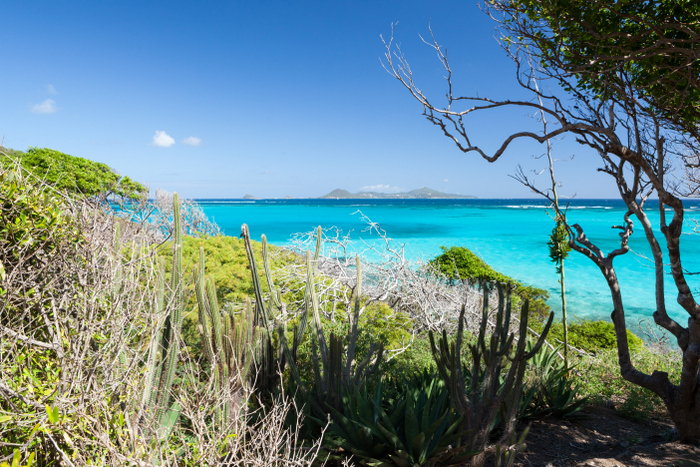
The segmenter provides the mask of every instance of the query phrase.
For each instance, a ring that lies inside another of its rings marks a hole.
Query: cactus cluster
[[[515,440],[515,420],[522,395],[523,381],[528,360],[534,357],[540,350],[553,319],[552,312],[539,339],[531,348],[526,349],[528,313],[529,304],[527,300],[523,303],[520,314],[519,338],[516,345],[514,333],[510,333],[511,317],[511,305],[510,294],[505,292],[502,285],[497,284],[499,301],[493,333],[487,337],[487,328],[489,308],[489,286],[484,284],[482,319],[477,342],[469,346],[472,359],[471,368],[462,365],[462,349],[465,307],[463,306],[460,315],[456,340],[449,342],[445,331],[436,344],[434,333],[430,332],[431,349],[440,375],[448,389],[453,406],[463,416],[463,428],[467,438],[466,443],[470,450],[481,451],[473,460],[473,465],[479,466],[483,463],[490,432],[497,418],[501,417],[503,430],[500,445]],[[504,455],[507,466],[515,457],[508,452],[498,452],[499,458]],[[502,371],[508,368],[502,381]]]
[[[343,387],[349,386],[361,386],[369,375],[376,372],[383,358],[383,343],[372,343],[364,359],[360,362],[355,362],[357,339],[359,331],[358,327],[361,305],[361,264],[358,256],[356,260],[357,283],[354,293],[354,304],[349,333],[346,337],[348,344],[346,349],[342,337],[331,332],[327,343],[321,324],[318,299],[315,290],[314,267],[311,263],[309,254],[307,254],[307,288],[309,292],[314,331],[311,335],[312,353],[316,399],[325,413],[326,405],[337,410],[341,407]],[[319,226],[318,235],[320,239],[321,231]]]
[[[141,412],[138,419],[142,428],[158,439],[164,439],[170,434],[179,416],[180,408],[177,402],[172,402],[172,389],[180,348],[179,336],[182,325],[184,305],[183,294],[183,273],[182,240],[180,221],[179,198],[176,192],[173,199],[174,219],[173,242],[173,259],[170,286],[166,297],[164,261],[161,257],[159,264],[155,310],[156,317],[167,307],[170,311],[163,323],[158,325],[156,332],[157,338],[152,339],[148,354],[146,384],[143,394]]]
[[[256,313],[266,330],[267,336],[262,344],[269,347],[260,366],[263,371],[258,373],[259,380],[264,382],[274,381],[279,384],[279,375],[288,365],[293,382],[316,414],[325,419],[328,406],[340,409],[343,387],[349,384],[360,385],[381,363],[383,355],[383,344],[373,344],[362,362],[355,362],[355,358],[361,302],[361,264],[357,258],[357,284],[349,334],[344,338],[333,333],[326,339],[322,325],[316,288],[316,268],[322,244],[322,232],[319,226],[314,253],[306,252],[307,275],[302,308],[294,312],[299,318],[298,324],[294,327],[291,347],[287,339],[287,329],[283,323],[273,324],[276,317],[288,311],[273,280],[269,263],[269,254],[266,238],[262,235],[262,253],[265,276],[269,290],[267,298],[263,293],[263,289],[251,243],[248,227],[244,223],[242,230],[251,270],[256,300]],[[313,371],[314,377],[313,387],[309,387],[301,378],[296,363],[296,355],[310,320],[312,324],[311,337]],[[276,365],[272,365],[272,335],[276,330],[278,337],[278,355]],[[269,385],[265,390],[270,391]]]
[[[262,248],[263,266],[269,292],[267,299],[263,293],[263,289],[247,225],[243,223],[242,234],[250,266],[254,289],[255,301],[254,324],[263,326],[259,334],[258,347],[255,363],[255,392],[264,399],[268,399],[278,392],[281,384],[280,376],[284,371],[287,365],[295,362],[298,349],[308,326],[308,314],[301,311],[299,321],[292,330],[293,335],[291,348],[287,343],[286,330],[286,323],[275,323],[277,316],[287,314],[286,305],[282,300],[281,293],[273,281],[269,258],[269,251],[266,237],[262,235]],[[289,368],[296,380],[300,378],[295,364],[291,364]],[[320,242],[317,242],[315,254],[316,260],[320,252]],[[274,333],[278,336],[278,345],[276,351],[274,347]],[[307,293],[305,292],[304,302],[307,303]]]
[[[219,307],[214,280],[205,276],[205,258],[204,249],[200,247],[199,253],[200,257],[195,287],[198,306],[199,329],[217,389],[227,395],[224,399],[228,401],[223,408],[219,407],[215,409],[216,422],[227,421],[233,412],[233,403],[243,397],[241,391],[250,389],[254,373],[254,360],[260,357],[260,328],[254,325],[254,318],[252,308],[249,301],[243,313],[236,314],[230,309],[222,312]]]

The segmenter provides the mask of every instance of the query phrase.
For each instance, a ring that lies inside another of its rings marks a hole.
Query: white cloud
[[[449,182],[449,179],[446,178],[442,181],[446,183]]]
[[[159,147],[169,147],[175,144],[175,140],[164,131],[156,131],[151,143],[151,145]]]
[[[371,192],[392,193],[397,193],[402,191],[402,189],[395,186],[393,187],[389,185],[377,184],[379,185],[364,186],[360,188],[360,192]]]
[[[43,114],[47,114],[54,113],[58,110],[53,99],[47,99],[39,104],[34,105],[32,108],[32,113]]]
[[[48,93],[52,95],[56,95],[57,93],[56,89],[55,88],[52,84],[48,84],[46,87]]]
[[[202,144],[202,140],[199,138],[194,136],[190,136],[182,140],[182,143],[187,145],[194,146],[199,146]]]

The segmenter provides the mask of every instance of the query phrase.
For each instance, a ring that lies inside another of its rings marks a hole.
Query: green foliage
[[[254,291],[249,264],[243,240],[235,237],[223,236],[197,237],[186,236],[183,243],[183,256],[187,264],[193,264],[198,261],[200,247],[204,250],[206,258],[207,276],[212,278],[216,287],[218,301],[223,306],[227,303],[241,303],[254,298]],[[274,253],[270,258],[270,267],[274,270],[289,265],[299,263],[299,258],[291,253],[271,245],[270,250]],[[254,253],[258,261],[262,261],[262,245],[258,242],[251,242]],[[267,284],[263,283],[263,291],[267,291]],[[169,255],[169,251],[164,251],[165,257]]]
[[[544,346],[530,361],[529,381],[525,383],[523,397],[518,415],[518,420],[538,419],[547,417],[570,418],[576,417],[588,402],[587,398],[578,396],[579,388],[570,376],[574,370],[560,361],[556,351]],[[528,341],[528,350],[532,350],[532,343]]]
[[[15,449],[12,458],[11,464],[4,460],[0,465],[0,467],[32,467],[34,464],[35,453],[33,452],[29,455],[25,463],[21,463],[21,453],[19,449]]]
[[[5,265],[5,269],[9,270],[22,253],[35,261],[39,260],[54,251],[59,244],[66,239],[75,242],[79,239],[77,232],[68,214],[64,212],[67,208],[60,199],[45,191],[37,189],[33,184],[27,182],[20,172],[13,170],[3,170],[0,166],[0,245],[12,247],[14,251],[13,259],[4,258],[11,263]]]
[[[132,180],[126,176],[122,177],[107,165],[86,159],[65,154],[55,150],[46,148],[29,148],[25,154],[14,150],[11,155],[13,159],[18,159],[23,168],[45,182],[73,195],[89,197],[115,195],[134,200],[144,198],[147,194],[147,189],[142,185]],[[0,167],[6,167],[11,166],[13,160],[0,154]]]
[[[568,338],[570,346],[589,352],[596,352],[603,349],[616,349],[616,336],[613,322],[604,321],[600,320],[596,321],[583,319],[568,324]],[[563,326],[561,322],[557,322],[552,325],[549,333],[548,340],[556,345],[561,341],[563,342]],[[631,331],[627,330],[627,336],[629,345],[631,350],[640,350],[643,346],[643,342],[641,338],[633,334]]]
[[[565,225],[562,221],[558,219],[557,222],[550,235],[550,240],[548,243],[550,259],[555,263],[557,273],[560,274],[563,261],[567,258],[571,248],[568,243],[569,239],[569,235]]]
[[[576,76],[575,92],[596,96],[605,101],[625,101],[630,98],[648,102],[657,113],[686,128],[695,129],[700,121],[700,87],[696,81],[700,71],[700,62],[690,58],[697,43],[697,26],[700,15],[700,5],[694,1],[663,0],[651,2],[641,2],[634,0],[556,0],[545,2],[534,0],[520,0],[511,4],[516,12],[506,18],[506,24],[514,22],[512,17],[516,15],[522,27],[509,27],[514,34],[521,35],[527,30],[528,41],[543,65]]]
[[[41,339],[47,338],[50,333],[43,324],[42,313],[51,309],[51,303],[43,298],[49,296],[51,291],[71,286],[71,282],[53,276],[51,271],[61,265],[51,259],[56,256],[73,255],[83,239],[63,200],[54,196],[44,188],[40,188],[26,180],[21,171],[0,168],[0,278],[0,298],[3,302],[4,312],[0,314],[0,324],[23,329],[24,334]],[[9,292],[4,279],[12,280],[16,284],[23,284]]]
[[[238,238],[225,236],[216,236],[214,237],[184,237],[183,256],[190,263],[198,262],[199,250],[203,249],[206,259],[207,275],[213,279],[217,293],[217,299],[222,305],[228,302],[243,302],[248,298],[252,298],[254,291],[243,240]],[[256,244],[257,254],[260,250],[260,245]]]
[[[551,313],[539,339],[530,349],[526,349],[528,318],[528,301],[524,302],[520,314],[519,341],[514,346],[514,334],[510,333],[512,304],[509,296],[504,293],[503,287],[498,284],[499,301],[493,330],[487,331],[489,308],[489,287],[484,285],[482,317],[477,341],[468,346],[472,356],[470,369],[462,363],[462,345],[464,338],[464,321],[465,307],[463,306],[459,318],[457,335],[454,341],[449,341],[445,330],[436,344],[434,333],[430,332],[431,349],[441,378],[448,388],[452,405],[458,413],[464,417],[463,428],[468,434],[467,444],[471,450],[483,450],[488,442],[490,433],[498,416],[502,421],[501,443],[515,438],[515,421],[522,397],[523,382],[527,364],[540,350],[553,319],[553,313]],[[474,463],[481,465],[484,459],[478,456]]]
[[[528,299],[531,314],[539,318],[545,318],[551,310],[545,301],[549,298],[549,293],[543,289],[525,285],[514,279],[495,270],[470,250],[466,247],[456,246],[449,247],[441,246],[442,254],[430,261],[430,265],[434,267],[452,281],[460,280],[474,282],[504,283],[513,288],[515,297],[515,306],[519,305]]]
[[[23,395],[24,399],[1,398],[0,403],[0,458],[12,453],[10,446],[21,444],[26,444],[26,453],[33,453],[37,452],[41,453],[41,460],[51,456],[42,453],[49,446],[44,445],[45,440],[41,433],[37,436],[32,436],[34,427],[20,424],[12,415],[3,415],[7,412],[12,413],[20,412],[24,418],[41,418],[46,410],[39,404],[31,404],[30,401],[42,401],[46,404],[53,404],[60,384],[60,368],[54,352],[44,349],[25,348],[16,354],[12,362],[1,371],[7,377],[3,382],[10,388]],[[11,352],[11,349],[5,349],[0,343],[0,352]]]
[[[667,416],[667,409],[662,399],[650,391],[627,381],[621,377],[616,349],[599,349],[594,356],[584,356],[579,360],[580,375],[577,380],[580,385],[580,392],[593,403],[607,406],[613,404],[620,413],[631,418],[644,419],[653,416]],[[672,384],[679,384],[681,375],[681,354],[674,352],[665,353],[652,351],[645,346],[630,353],[636,368],[640,371],[650,374],[654,371],[666,372]]]
[[[431,260],[430,264],[435,267],[446,276],[449,280],[467,280],[476,281],[499,282],[513,285],[517,282],[509,277],[496,271],[470,250],[465,247],[455,246],[449,247],[441,246],[442,254]]]
[[[389,379],[398,380],[416,375],[435,368],[435,364],[431,353],[430,342],[426,331],[415,336],[413,341],[409,347],[403,352],[399,354],[382,366],[381,373]],[[392,346],[390,342],[387,346],[390,352]]]
[[[436,465],[463,465],[474,453],[460,447],[460,429],[461,419],[450,407],[447,390],[436,374],[426,373],[404,380],[401,385],[404,389],[400,396],[382,403],[382,384],[377,385],[373,397],[368,396],[367,389],[347,388],[343,391],[342,412],[331,408],[335,416],[330,430],[342,439],[336,443],[369,465],[406,467]]]

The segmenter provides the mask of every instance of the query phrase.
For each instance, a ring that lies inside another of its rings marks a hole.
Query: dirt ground
[[[576,421],[554,420],[533,421],[526,441],[527,447],[518,457],[515,466],[540,466],[545,467],[578,466],[616,467],[623,466],[685,466],[700,466],[700,447],[684,445],[676,441],[668,441],[673,438],[672,424],[669,420],[655,417],[640,421],[631,420],[620,415],[614,409],[596,406],[591,406],[584,410],[585,418]]]

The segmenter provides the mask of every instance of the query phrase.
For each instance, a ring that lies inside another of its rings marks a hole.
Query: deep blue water
[[[426,200],[355,200],[294,199],[290,200],[197,200],[207,214],[214,219],[227,235],[239,236],[241,223],[248,223],[253,238],[258,239],[263,232],[272,244],[285,245],[294,233],[310,231],[319,225],[326,227],[335,226],[350,233],[360,249],[362,241],[377,245],[377,236],[362,231],[367,227],[360,219],[359,210],[373,221],[378,222],[391,238],[406,245],[407,258],[427,260],[440,253],[440,246],[458,245],[468,247],[496,269],[525,283],[549,290],[551,295],[549,303],[555,311],[560,311],[558,276],[548,256],[547,242],[554,224],[543,200],[520,199]],[[655,308],[653,292],[653,266],[650,252],[640,225],[630,239],[631,252],[614,260],[621,286],[629,325],[634,328],[638,319],[650,317]],[[612,308],[606,284],[599,270],[590,260],[572,251],[566,263],[567,302],[569,313],[582,318],[608,319]],[[576,200],[569,203],[568,218],[571,223],[580,223],[589,238],[606,252],[619,247],[618,231],[610,227],[623,223],[624,205],[620,200]],[[700,271],[700,235],[689,234],[682,239],[683,266],[689,271]],[[666,288],[669,313],[685,325],[687,319],[684,311],[676,304],[674,290],[669,275]],[[700,202],[690,200],[686,205],[686,219],[700,217]],[[700,286],[698,276],[689,276],[688,281],[695,292]],[[652,212],[650,200],[649,215],[653,223],[658,221],[658,212]],[[692,232],[688,225],[684,231]]]

